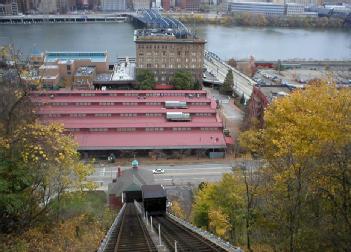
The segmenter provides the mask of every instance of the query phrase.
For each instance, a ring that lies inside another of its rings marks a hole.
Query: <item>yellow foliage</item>
[[[101,223],[85,215],[80,215],[58,223],[53,223],[53,225],[49,227],[45,226],[35,227],[30,229],[20,236],[12,236],[8,238],[10,240],[6,247],[1,248],[9,251],[34,252],[59,252],[96,251],[102,238],[104,237],[105,229]],[[18,249],[18,244],[21,244],[20,249]]]
[[[227,238],[227,234],[230,228],[229,219],[228,215],[224,213],[219,209],[211,209],[209,212],[209,224],[210,230],[220,237]]]
[[[171,213],[178,217],[178,218],[185,219],[185,214],[183,209],[179,201],[172,201],[171,210],[170,208]]]

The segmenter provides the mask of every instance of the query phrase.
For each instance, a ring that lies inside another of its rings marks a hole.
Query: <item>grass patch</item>
[[[65,194],[61,201],[60,209],[59,209],[61,217],[66,218],[76,215],[83,214],[93,215],[95,217],[99,218],[104,214],[107,205],[105,192],[101,191],[93,191],[89,192],[77,192],[69,193]]]

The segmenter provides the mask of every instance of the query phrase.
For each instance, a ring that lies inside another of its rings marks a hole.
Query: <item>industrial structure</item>
[[[163,83],[168,83],[172,77],[177,71],[182,70],[188,71],[192,73],[194,79],[202,83],[204,60],[204,49],[206,41],[193,35],[182,29],[147,29],[143,30],[135,30],[136,56],[136,69],[145,69],[154,72],[156,80]]]
[[[186,151],[190,153],[206,153],[211,156],[223,156],[228,144],[232,144],[232,139],[223,135],[223,124],[216,112],[216,101],[207,97],[206,91],[186,90],[171,90],[167,91],[149,90],[83,91],[59,90],[61,91],[32,92],[32,99],[38,106],[37,113],[43,123],[58,122],[63,124],[67,134],[71,134],[78,143],[78,150],[87,154],[106,153],[114,153],[118,156],[122,151],[170,151]],[[189,115],[189,120],[167,120],[168,112],[181,112]],[[174,101],[186,102],[187,108],[165,108],[165,102]]]

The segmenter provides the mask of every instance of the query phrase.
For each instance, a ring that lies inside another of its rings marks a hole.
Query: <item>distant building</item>
[[[146,9],[150,9],[151,5],[151,0],[132,0],[133,4],[133,9],[136,10]]]
[[[103,12],[104,11],[125,11],[127,7],[127,1],[125,0],[102,0],[101,4]]]
[[[38,67],[42,65],[43,63],[44,65],[44,56],[45,56],[43,52],[42,52],[36,48],[35,47],[31,53],[30,58],[30,65],[35,66],[33,67]]]
[[[38,6],[38,12],[42,14],[54,14],[58,12],[57,3],[56,1],[52,0],[41,0]]]
[[[39,78],[41,82],[41,84],[45,87],[54,87],[59,85],[62,74],[61,76],[60,71],[60,67],[57,65],[43,65],[39,67]]]
[[[87,90],[92,89],[94,88],[93,83],[94,80],[96,76],[96,72],[95,67],[79,67],[76,72],[74,76],[73,84],[72,85],[73,89],[78,90]]]
[[[169,11],[170,10],[170,6],[171,2],[170,0],[162,0],[161,4],[162,2],[162,7],[164,11]]]
[[[156,30],[137,30],[135,39],[136,47],[136,65],[137,69],[146,69],[155,73],[156,79],[157,82],[168,83],[173,75],[179,70],[185,70],[191,72],[193,75],[195,80],[202,82],[204,59],[204,48],[206,41],[184,33],[184,31],[176,30],[169,30],[165,31],[160,29]]]
[[[93,80],[97,74],[108,73],[107,52],[47,52],[43,55],[38,53],[32,54],[31,59],[32,62],[38,62],[38,65],[43,60],[44,64],[39,69],[39,73],[42,80],[42,84],[49,86],[56,85],[62,81],[69,86],[77,80],[76,89],[93,89]]]
[[[254,119],[257,120],[258,126],[261,129],[264,125],[264,110],[274,99],[288,95],[292,89],[285,85],[278,85],[274,86],[270,85],[265,86],[261,85],[262,86],[254,86],[252,94],[249,100],[247,110],[247,114],[244,123],[247,128],[249,128]]]
[[[201,0],[185,0],[185,9],[188,11],[199,11],[200,6],[201,2]]]
[[[306,7],[311,6],[317,6],[322,5],[322,1],[324,0],[274,0],[271,2],[278,4],[288,4],[293,3],[302,5]]]
[[[229,4],[228,2],[228,7],[229,11],[234,12],[244,12],[256,14],[260,14],[268,16],[280,16],[285,15],[285,8],[284,4],[278,4],[262,2],[230,2]]]
[[[292,3],[288,3],[287,5],[286,3],[286,13],[288,16],[295,15],[303,15],[304,13],[304,5]]]
[[[0,16],[5,16],[18,15],[18,6],[16,1],[12,0],[12,1],[7,2],[3,4],[0,4]]]

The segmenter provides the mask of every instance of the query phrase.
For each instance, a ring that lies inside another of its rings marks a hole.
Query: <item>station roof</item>
[[[165,198],[166,196],[166,192],[164,188],[160,185],[142,185],[141,188],[143,196],[143,198]]]
[[[62,118],[58,121],[64,124],[64,127],[69,129],[72,128],[86,129],[93,128],[136,128],[159,127],[165,128],[180,127],[222,127],[222,123],[214,121],[216,117],[212,117],[213,120],[209,120],[197,122],[189,121],[191,122],[175,122],[167,121],[163,118],[159,118],[159,120],[153,120],[151,121],[139,119],[134,119],[132,122],[130,119],[123,122],[115,120],[106,120],[102,123],[100,120],[88,119],[79,119],[69,120],[71,119],[66,120]]]
[[[59,90],[61,91],[33,92],[32,99],[39,104],[37,113],[41,116],[41,120],[45,123],[52,122],[64,123],[65,129],[83,129],[69,133],[79,144],[78,150],[132,150],[171,149],[197,149],[226,148],[226,141],[222,131],[223,125],[216,112],[216,102],[212,99],[207,97],[207,91],[187,90],[172,90],[168,91],[150,90],[122,90],[110,91],[81,90],[77,91],[67,90]],[[168,112],[205,113],[200,116],[193,116],[191,121],[183,122],[167,121],[164,115]],[[163,101],[186,101],[190,103],[187,109],[167,109],[163,107]],[[121,131],[113,130],[120,128],[133,128],[137,129],[150,128],[164,128],[166,130],[125,130]],[[205,128],[193,130],[170,130],[166,128]],[[91,102],[115,102],[112,104],[91,105]],[[146,99],[137,99],[139,94],[146,95]],[[134,102],[131,104],[118,105],[118,102]],[[112,116],[108,114],[127,114],[124,116]],[[74,114],[87,114],[83,118]],[[160,102],[152,105],[145,102]],[[54,102],[65,104],[51,105]],[[193,106],[191,102],[201,103]],[[64,116],[57,117],[53,114],[59,114]],[[99,131],[101,128],[110,130]],[[160,114],[155,116],[146,114]],[[54,93],[53,99],[49,96]],[[193,94],[190,98],[188,94]],[[73,104],[79,102],[83,104]]]
[[[209,99],[204,97],[194,98],[189,98],[184,96],[174,97],[163,96],[151,97],[145,97],[145,99],[138,99],[137,97],[125,96],[120,96],[116,97],[110,96],[60,96],[53,98],[47,97],[36,97],[32,101],[49,103],[58,102],[113,102],[117,103],[122,102],[134,102],[141,103],[154,102],[177,101],[185,101],[189,103],[196,102],[204,102],[209,103],[212,101]]]
[[[121,150],[125,149],[129,150],[133,149],[137,150],[138,149],[187,149],[194,148],[198,149],[221,148],[225,148],[226,144],[223,133],[219,130],[217,131],[202,131],[194,132],[190,131],[174,132],[109,132],[74,132],[72,135],[79,145],[78,150]]]
[[[124,94],[128,93],[137,94],[186,94],[207,94],[207,91],[203,90],[169,90],[165,91],[161,90],[108,90],[104,91],[100,90],[76,90],[60,89],[62,90],[53,91],[47,90],[49,91],[33,91],[32,94],[49,94],[47,95],[54,94],[64,94],[69,95],[82,94],[86,94],[86,93],[99,95],[100,94],[108,94],[106,95],[113,94]]]
[[[146,107],[142,106],[123,106],[118,107],[112,106],[49,106],[43,107],[37,112],[40,114],[81,114],[108,113],[115,114],[134,113],[138,114],[143,113],[160,113],[164,114],[168,112],[177,112],[198,113],[216,113],[216,111],[209,107],[191,107],[187,109],[168,109],[160,107],[154,106],[150,106]]]

